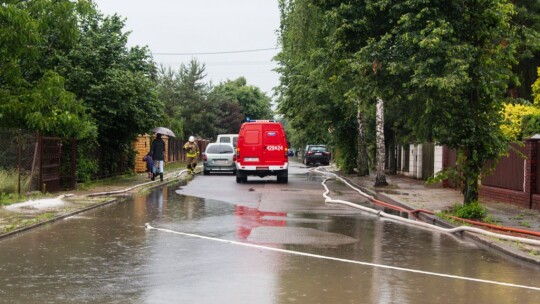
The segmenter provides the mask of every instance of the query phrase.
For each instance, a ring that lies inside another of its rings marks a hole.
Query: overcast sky
[[[226,52],[277,48],[277,38],[276,31],[279,26],[278,0],[108,0],[94,0],[101,12],[107,15],[118,14],[127,18],[125,30],[131,31],[129,45],[148,46],[154,55],[154,61],[177,69],[182,63],[187,64],[193,56],[206,65],[207,76],[205,80],[217,84],[228,79],[232,80],[242,76],[246,78],[249,85],[257,86],[269,96],[273,93],[272,88],[278,85],[278,74],[272,71],[277,65],[271,58],[277,54],[278,49],[254,52],[205,55],[199,53]],[[187,53],[191,55],[160,55],[160,53]]]

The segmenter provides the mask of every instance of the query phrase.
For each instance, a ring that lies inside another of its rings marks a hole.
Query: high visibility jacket
[[[186,154],[187,157],[197,157],[199,154],[199,149],[198,145],[194,142],[187,142],[183,147],[184,151],[185,149],[187,153]]]

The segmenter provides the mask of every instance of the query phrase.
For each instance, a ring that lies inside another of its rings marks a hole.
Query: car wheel
[[[247,183],[247,179],[248,181],[247,176],[245,176],[242,178],[242,182],[245,183]]]
[[[236,171],[237,172],[235,169],[232,173],[232,175],[236,175]]]
[[[203,175],[208,175],[211,173],[207,170],[203,170]]]
[[[278,172],[277,178],[277,182],[280,183],[287,183],[288,181],[288,170],[285,170],[279,173]]]
[[[238,183],[242,183],[242,177],[236,176],[236,182]]]

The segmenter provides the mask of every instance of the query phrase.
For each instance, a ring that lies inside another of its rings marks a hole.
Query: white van
[[[218,134],[216,142],[219,143],[227,143],[231,144],[236,148],[238,140],[238,134]]]

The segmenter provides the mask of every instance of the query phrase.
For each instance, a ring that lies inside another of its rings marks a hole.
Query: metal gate
[[[422,178],[425,179],[432,177],[434,174],[434,144],[432,143],[426,143],[422,144]]]
[[[53,192],[60,191],[61,169],[62,141],[60,138],[48,137],[41,137],[39,146],[41,147],[40,152],[40,190],[43,192]]]
[[[408,144],[404,146],[403,153],[404,159],[402,169],[403,172],[409,172],[410,153],[409,148],[410,150],[410,144],[409,146]]]

